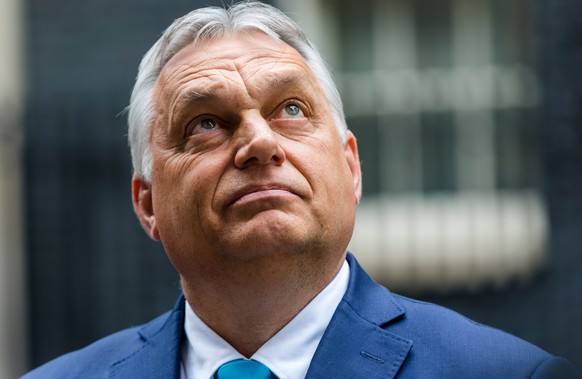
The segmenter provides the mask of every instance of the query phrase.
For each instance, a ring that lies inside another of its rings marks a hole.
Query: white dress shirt
[[[264,364],[280,379],[304,379],[317,347],[336,309],[347,289],[349,278],[349,265],[345,260],[340,270],[331,282],[298,314],[284,327],[261,347],[251,358]],[[186,301],[186,309],[184,326],[187,337],[182,349],[181,372],[181,379],[211,379],[216,370],[224,363],[237,359],[245,359],[242,355],[211,329],[198,317]]]

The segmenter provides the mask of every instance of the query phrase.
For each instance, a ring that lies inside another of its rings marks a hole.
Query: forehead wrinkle
[[[297,56],[289,52],[284,52],[276,51],[272,52],[265,48],[262,52],[260,49],[261,55],[250,57],[246,57],[246,59],[239,59],[234,62],[236,68],[242,77],[247,77],[247,80],[252,80],[256,75],[265,73],[270,71],[274,74],[281,72],[296,70],[304,71],[301,64],[301,57],[298,62]],[[280,67],[288,67],[290,66],[296,66],[292,69],[287,68],[281,71]],[[270,51],[270,54],[265,53],[264,50]]]
[[[181,114],[180,110],[198,105],[223,102],[228,99],[234,104],[243,104],[250,99],[248,92],[239,92],[236,86],[246,85],[237,71],[231,72],[227,75],[221,73],[222,69],[205,70],[206,71],[217,71],[210,73],[202,74],[198,72],[195,79],[190,76],[184,78],[179,86],[174,90],[175,94],[171,107],[171,112],[169,125],[170,129],[174,123],[175,118]]]
[[[236,68],[239,72],[241,77],[249,89],[255,87],[258,91],[271,93],[293,86],[299,87],[303,86],[308,87],[312,90],[314,94],[318,94],[322,92],[318,82],[310,68],[302,56],[295,49],[285,44],[281,44],[286,47],[286,51],[264,49],[275,53],[250,58],[243,61],[235,63]]]
[[[204,57],[199,57],[187,62],[182,62],[175,55],[176,62],[170,61],[164,68],[160,77],[164,83],[169,83],[165,87],[166,92],[170,91],[169,95],[173,97],[178,97],[182,96],[183,88],[188,86],[192,83],[201,89],[206,89],[205,85],[195,83],[202,79],[212,77],[228,77],[222,72],[236,72],[233,62],[225,59],[204,59]],[[193,90],[188,90],[193,97],[197,91]],[[181,57],[182,61],[189,57]],[[217,82],[213,78],[212,82]]]
[[[190,51],[186,48],[170,60],[163,69],[160,76],[167,82],[177,82],[176,88],[179,89],[184,83],[188,83],[201,77],[206,77],[215,71],[235,72],[236,68],[232,60],[221,58],[210,58],[204,55],[200,56],[191,57],[192,53],[185,55]]]
[[[266,64],[260,65],[250,73],[248,68],[238,68],[241,77],[247,86],[256,88],[269,90],[273,88],[280,89],[288,87],[293,85],[308,84],[312,82],[309,78],[305,68],[295,64],[290,67],[288,62],[278,62],[270,62]],[[288,65],[284,68],[281,68],[282,65]]]
[[[244,85],[244,82],[235,70],[231,75],[225,75],[219,72],[205,75],[201,75],[197,78],[185,80],[180,88],[177,89],[176,103],[193,103],[211,100],[218,100],[225,97],[233,98],[238,97],[239,91],[234,87]]]
[[[223,75],[216,74],[212,75],[206,75],[196,78],[184,81],[182,86],[177,90],[177,95],[178,101],[187,101],[194,102],[212,97],[217,97],[217,93],[222,91],[224,92],[229,92],[230,83],[237,83],[234,79]]]

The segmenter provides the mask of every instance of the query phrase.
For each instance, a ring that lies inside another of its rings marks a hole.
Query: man
[[[227,11],[213,7],[197,10],[174,22],[142,60],[129,107],[129,136],[135,173],[132,182],[133,206],[148,236],[160,241],[180,276],[184,294],[172,311],[143,326],[123,331],[49,363],[28,374],[27,378],[289,378],[412,378],[497,377],[527,378],[576,377],[571,364],[515,337],[472,322],[451,311],[395,295],[373,282],[346,251],[354,227],[355,209],[361,195],[361,176],[356,140],[345,124],[340,97],[322,59],[293,21],[271,6],[253,2],[236,4]]]

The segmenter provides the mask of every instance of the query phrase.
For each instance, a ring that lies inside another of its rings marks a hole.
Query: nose
[[[271,128],[267,121],[260,115],[246,117],[241,122],[235,134],[238,134],[238,145],[234,160],[235,166],[240,169],[243,169],[253,165],[265,166],[270,165],[281,166],[286,159],[285,153],[278,140],[278,135]]]

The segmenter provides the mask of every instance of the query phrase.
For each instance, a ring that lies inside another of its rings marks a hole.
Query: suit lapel
[[[412,341],[382,329],[398,321],[404,314],[404,310],[396,301],[390,292],[377,284],[366,274],[350,253],[347,258],[350,265],[350,280],[347,291],[339,305],[316,351],[309,369],[306,378],[357,377],[369,379],[395,377],[406,358],[412,346]],[[133,353],[110,366],[110,378],[159,378],[180,379],[180,360],[184,315],[184,298],[181,297],[169,315],[155,320],[145,326],[139,332],[144,344]]]
[[[379,378],[393,378],[404,362],[412,346],[412,341],[382,329],[391,323],[396,322],[404,315],[404,310],[396,301],[388,290],[378,285],[363,271],[354,258],[350,253],[348,260],[351,269],[349,285],[345,295],[338,307],[317,349],[307,374],[306,378],[359,377],[368,379]]]
[[[146,325],[138,332],[144,341],[142,346],[132,354],[125,358],[113,364],[110,368],[110,378],[158,378],[179,379],[180,374],[181,343],[183,332],[184,308],[184,299],[182,295],[176,305],[166,318],[157,319]]]

